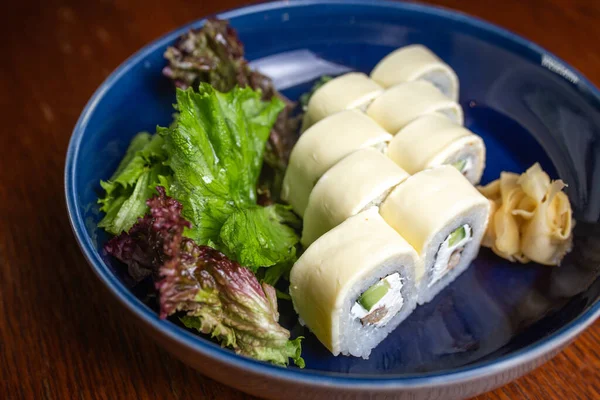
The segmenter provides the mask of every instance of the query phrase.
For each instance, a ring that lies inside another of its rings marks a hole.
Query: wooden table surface
[[[0,397],[61,399],[80,398],[100,399],[141,398],[246,399],[250,397],[204,377],[167,354],[133,324],[92,274],[77,246],[68,223],[63,193],[63,164],[69,137],[79,114],[93,92],[111,71],[137,49],[163,34],[191,20],[245,3],[239,0],[172,0],[168,1],[140,0],[47,0],[43,2],[22,0],[4,2],[0,27],[0,107],[3,125],[0,173]],[[512,30],[538,43],[572,64],[600,86],[600,0],[436,0],[430,2],[476,15]],[[600,398],[600,320],[566,350],[536,371],[494,392],[483,395],[479,399],[540,398]]]

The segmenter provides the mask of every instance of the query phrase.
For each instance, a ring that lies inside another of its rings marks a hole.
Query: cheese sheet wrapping
[[[414,310],[416,303],[415,277],[421,267],[417,253],[404,239],[381,218],[375,206],[350,218],[322,236],[310,246],[306,250],[292,268],[290,276],[290,294],[300,319],[335,356],[341,354],[367,358],[374,347],[378,344]]]
[[[427,81],[435,86],[447,97],[458,102],[459,94],[459,81],[457,76],[453,69],[425,46],[417,44],[407,46],[394,51],[386,56],[375,66],[370,75],[373,80],[385,88],[401,83],[419,80]]]
[[[295,212],[303,217],[311,191],[321,176],[341,159],[358,149],[372,147],[383,151],[391,139],[391,135],[384,130],[372,120],[362,113],[354,110],[346,110],[333,115],[317,123],[302,134],[291,152],[289,164],[285,174],[282,189],[282,198],[290,204]]]
[[[313,189],[304,216],[304,222],[301,242],[303,246],[307,247],[322,235],[348,218],[372,206],[378,206],[389,193],[391,189],[409,177],[409,174],[380,152],[371,148],[366,148],[355,152],[344,158],[323,175]]]
[[[391,141],[386,154],[397,164],[411,174],[414,174],[425,169],[446,164],[454,165],[473,185],[479,183],[485,167],[485,159],[486,155],[485,146],[482,138],[442,115],[435,113],[420,117],[410,123],[398,132]]]
[[[437,88],[427,81],[414,81],[399,84],[388,89],[374,100],[366,109],[366,113],[391,134],[395,135],[410,122],[423,115],[434,113],[443,114],[456,123],[462,125],[464,121],[463,110],[459,104],[443,95]]]
[[[331,115],[343,110],[354,109],[362,109],[371,102],[374,98],[383,93],[383,88],[365,74],[357,72],[352,72],[337,77],[326,83],[313,93],[308,103],[306,112],[303,118],[302,130],[305,130],[315,123]]]
[[[409,242],[419,254],[424,267],[422,276],[418,276],[419,304],[426,303],[469,267],[470,263],[477,255],[488,221],[490,210],[490,203],[456,168],[446,165],[422,171],[412,176],[396,187],[382,204],[380,212],[384,220]]]

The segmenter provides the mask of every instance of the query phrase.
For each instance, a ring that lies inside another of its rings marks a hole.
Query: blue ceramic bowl
[[[161,76],[164,50],[181,34],[204,23],[198,20],[149,44],[120,66],[93,95],[74,129],[67,156],[65,176],[66,195],[71,222],[79,244],[100,280],[163,346],[185,362],[213,378],[247,392],[274,399],[389,398],[455,398],[471,396],[500,386],[541,364],[563,348],[600,315],[600,229],[597,224],[600,213],[600,93],[589,81],[556,57],[536,45],[495,26],[461,14],[419,5],[356,0],[341,2],[282,2],[258,5],[224,13],[219,17],[229,19],[245,44],[249,60],[274,78],[277,85],[292,99],[308,89],[318,75],[354,69],[367,72],[389,51],[415,42],[428,46],[455,69],[461,81],[460,98],[466,114],[466,125],[485,139],[489,157],[483,183],[498,177],[501,170],[521,172],[538,160],[549,174],[566,180],[576,219],[575,248],[560,268],[509,264],[484,249],[469,270],[431,303],[421,307],[374,351],[369,360],[331,356],[310,333],[299,326],[290,305],[282,304],[282,321],[295,335],[303,334],[306,369],[282,368],[241,357],[171,322],[159,319],[126,284],[121,267],[101,250],[107,236],[96,226],[100,216],[96,202],[100,179],[109,178],[134,133],[170,123],[174,93],[171,83]]]

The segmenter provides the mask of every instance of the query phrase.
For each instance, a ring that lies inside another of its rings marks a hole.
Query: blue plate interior
[[[222,16],[230,19],[246,47],[247,58],[264,71],[273,71],[285,94],[294,100],[309,88],[316,75],[350,69],[367,72],[385,55],[396,48],[413,43],[425,44],[455,69],[461,82],[460,100],[465,111],[466,125],[484,139],[487,147],[487,166],[482,183],[498,178],[500,171],[522,172],[537,161],[555,178],[560,177],[570,185],[567,190],[577,217],[574,249],[560,268],[510,264],[483,248],[473,266],[429,304],[420,307],[373,352],[369,360],[332,356],[310,333],[299,326],[290,304],[281,301],[282,323],[296,335],[306,335],[303,353],[308,369],[366,375],[391,376],[436,373],[487,364],[502,357],[519,353],[575,320],[584,313],[597,312],[600,293],[600,230],[597,225],[600,213],[599,146],[600,109],[596,90],[582,77],[539,48],[494,27],[460,15],[414,5],[364,2],[317,4],[308,3],[276,4],[253,7],[257,12],[233,11]],[[103,274],[114,273],[122,282],[121,293],[127,285],[120,266],[100,250],[107,237],[97,226],[100,216],[96,203],[100,180],[110,177],[134,133],[144,130],[153,131],[156,126],[170,123],[175,89],[161,73],[164,49],[184,30],[170,34],[133,57],[103,85],[85,112],[75,132],[67,162],[67,194],[71,212],[75,210],[75,231],[84,236],[83,250],[106,263],[93,266]],[[216,347],[203,338],[196,339],[199,346]]]

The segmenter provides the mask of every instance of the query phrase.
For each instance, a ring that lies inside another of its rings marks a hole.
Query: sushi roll
[[[309,247],[294,265],[290,274],[290,292],[295,310],[299,315],[301,323],[307,326],[326,347],[335,355],[341,354],[367,358],[375,346],[379,343],[413,311],[416,305],[415,277],[421,265],[415,250],[381,218],[375,206],[350,218],[322,236]]]
[[[456,168],[445,165],[416,173],[395,188],[381,205],[380,212],[384,220],[411,244],[419,254],[423,263],[423,276],[418,276],[418,304],[426,303],[463,272],[477,255],[483,235],[486,229],[491,206],[486,198],[478,192]]]
[[[368,106],[366,113],[387,131],[394,135],[412,121],[418,117],[436,112],[444,115],[456,123],[462,125],[463,123],[463,110],[459,104],[443,95],[437,88],[430,83],[425,81],[413,81],[394,86],[386,90],[383,94],[379,96]]]
[[[410,123],[396,134],[388,146],[387,155],[397,164],[409,173],[414,174],[425,169],[445,164],[453,165],[473,184],[478,184],[485,168],[485,147],[483,139],[462,126],[455,123],[443,115],[434,113],[420,117]]]
[[[371,148],[367,148],[355,152],[347,156],[335,165],[321,177],[310,194],[308,205],[304,214],[304,222],[301,241],[304,247],[307,247],[322,235],[348,218],[372,206],[378,206],[394,187],[409,177],[409,174],[380,152]]]
[[[282,185],[282,198],[289,203],[297,214],[303,216],[308,202],[310,193],[320,177],[330,168],[347,155],[361,148],[373,147],[382,152],[392,138],[390,134],[361,112],[353,110],[345,110],[320,121],[302,134],[291,152],[290,159]]]
[[[459,94],[459,81],[457,76],[453,69],[445,63],[431,51],[423,45],[411,45],[399,49],[389,54],[380,61],[371,72],[371,78],[380,85],[385,88],[401,83],[419,80],[427,81],[435,86],[447,97],[458,102]]]
[[[337,77],[326,83],[314,92],[308,103],[302,126],[303,131],[313,124],[323,119],[328,116],[343,110],[352,109],[362,109],[371,102],[374,98],[383,93],[383,88],[363,73],[352,72]]]

